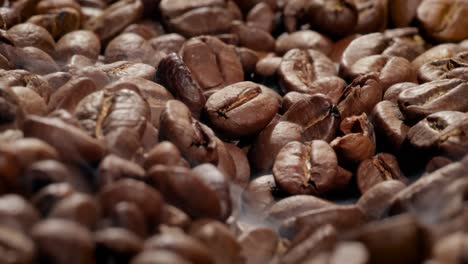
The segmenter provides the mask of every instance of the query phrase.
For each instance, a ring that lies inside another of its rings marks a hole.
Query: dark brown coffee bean
[[[431,173],[447,165],[452,163],[453,161],[445,157],[441,156],[435,156],[427,163],[425,169],[426,173]]]
[[[168,141],[163,141],[158,144],[145,154],[144,168],[148,169],[152,167],[159,164],[163,165],[174,166],[182,166],[183,163],[181,153],[176,146],[172,143]]]
[[[35,15],[31,17],[27,20],[27,23],[32,23],[40,26],[45,28],[51,35],[54,39],[58,39],[64,35],[68,33],[79,29],[81,21],[80,20],[80,11],[73,8],[67,7],[62,8],[58,8],[54,10],[49,11],[48,14],[41,14]]]
[[[150,20],[142,20],[144,21],[127,26],[123,31],[123,33],[134,33],[139,35],[143,37],[144,39],[149,40],[153,38],[155,38],[164,34],[164,30],[161,24],[158,22]],[[145,5],[145,1],[143,1],[143,5]]]
[[[122,179],[126,179],[129,178],[141,181],[145,181],[145,173],[144,169],[137,164],[128,160],[119,157],[111,154],[106,157],[100,164],[98,170],[98,175],[96,179],[96,183],[100,188],[111,184]]]
[[[462,40],[468,37],[468,23],[464,17],[468,11],[468,2],[457,0],[451,1],[422,1],[417,10],[417,17],[421,24],[421,25],[429,36],[439,41],[443,41],[447,42],[454,41],[454,42]]]
[[[241,234],[238,239],[242,249],[241,255],[246,259],[246,264],[267,263],[271,261],[276,254],[279,242],[279,237],[277,233],[273,230],[269,228],[262,228],[260,227]]]
[[[275,180],[273,175],[264,175],[252,180],[244,191],[242,195],[243,206],[245,210],[254,210],[262,211],[272,205],[275,200],[274,196],[278,191]]]
[[[245,47],[236,47],[236,52],[238,55],[245,75],[251,74],[255,72],[256,65],[259,60],[259,57],[257,52]]]
[[[24,171],[22,179],[23,189],[26,195],[32,195],[38,192],[43,188],[50,184],[58,183],[63,182],[68,182],[69,174],[71,173],[65,165],[57,161],[53,160],[42,160],[31,164],[28,168]]]
[[[359,199],[356,204],[364,213],[369,219],[380,219],[386,215],[394,197],[401,191],[407,187],[403,182],[396,180],[387,180],[382,182],[378,183],[366,191]]]
[[[287,144],[280,150],[273,166],[273,173],[276,182],[280,188],[291,194],[321,194],[326,192],[335,188],[336,177],[338,176],[337,171],[338,163],[336,155],[332,148],[325,141],[314,140],[309,143],[304,144],[294,141]]]
[[[387,27],[388,7],[388,0],[356,0],[355,4],[359,14],[358,17],[359,17],[355,32],[364,34],[382,30]]]
[[[419,122],[408,131],[407,139],[411,146],[422,152],[430,152],[447,156],[456,159],[462,158],[466,153],[467,138],[465,132],[468,127],[468,116],[464,113],[452,111],[442,111],[431,115]]]
[[[50,98],[49,102],[48,107],[49,112],[59,109],[64,109],[68,111],[73,112],[82,99],[94,92],[98,90],[94,81],[89,78],[85,77],[78,78],[73,78],[67,82],[54,92]]]
[[[16,25],[8,30],[8,35],[12,40],[16,47],[23,47],[32,46],[40,49],[49,54],[53,54],[55,47],[55,41],[47,30],[37,25],[29,23],[24,23]]]
[[[384,181],[393,180],[398,180],[403,182],[407,182],[404,176],[400,170],[396,157],[390,154],[386,153],[380,153],[375,156],[371,158],[364,160],[360,163],[356,173],[357,177],[357,181],[360,192],[363,194],[368,190],[377,184]]]
[[[180,264],[190,264],[191,262],[180,255],[171,251],[167,250],[157,250],[154,249],[150,250],[146,250],[134,257],[130,263],[133,264],[163,264],[167,263]]]
[[[464,259],[466,254],[466,245],[465,247],[466,239],[466,235],[462,232],[455,232],[446,236],[442,239],[436,242],[436,243],[433,247],[433,260],[442,263],[457,263],[460,259]]]
[[[219,182],[217,186],[211,185],[188,168],[175,166],[155,165],[148,173],[149,180],[156,188],[162,192],[164,196],[168,201],[184,211],[194,218],[208,217],[218,219],[222,219],[228,215],[229,205],[227,200],[220,200],[225,198],[226,193],[225,182],[220,184],[224,179],[213,179]],[[219,192],[213,187],[220,188],[224,193]],[[219,196],[223,193],[223,197]],[[207,175],[209,178],[211,175]]]
[[[53,91],[52,89],[45,79],[38,75],[32,74],[26,71],[22,70],[13,70],[9,71],[0,72],[0,80],[3,81],[4,85],[9,87],[16,86],[21,86],[29,88],[33,90],[39,94],[47,103],[50,95]]]
[[[126,158],[131,158],[136,150],[140,147],[140,142],[146,127],[146,121],[149,119],[150,113],[148,105],[138,93],[127,89],[122,89],[115,91],[103,90],[92,93],[83,99],[77,106],[75,111],[75,115],[83,128],[88,134],[98,139],[104,139],[111,152],[119,156]]]
[[[210,251],[212,257],[215,263],[222,263],[231,264],[238,263],[241,250],[241,246],[234,235],[228,227],[221,223],[216,221],[204,220],[200,220],[200,221],[193,223],[190,229],[189,234],[200,241],[208,247]]]
[[[225,147],[229,154],[230,154],[235,165],[236,173],[236,175],[234,179],[232,179],[233,182],[240,185],[242,187],[246,187],[249,181],[251,172],[250,166],[246,153],[242,151],[243,150],[233,144],[228,143],[224,143]]]
[[[369,115],[373,109],[376,104],[382,99],[383,93],[383,89],[380,83],[378,76],[374,73],[370,73],[365,75],[360,76],[353,80],[353,82],[346,87],[342,96],[339,101],[338,106],[337,106],[342,118],[344,118],[355,115],[359,115],[364,112]]]
[[[246,16],[246,21],[248,26],[256,27],[270,33],[272,32],[275,26],[275,14],[273,9],[268,4],[263,2],[260,2],[253,7],[252,7]]]
[[[184,229],[188,229],[191,223],[191,218],[184,212],[180,209],[174,206],[166,204],[164,208],[164,212],[163,213],[161,222],[161,226],[175,227]]]
[[[412,215],[403,215],[391,218],[384,221],[372,222],[354,231],[349,235],[350,239],[356,240],[361,242],[366,246],[369,251],[371,260],[377,263],[394,263],[395,260],[399,263],[414,263],[422,261],[424,252],[423,249],[424,238],[418,222]],[[383,240],[384,237],[388,238]]]
[[[335,64],[327,57],[323,53],[313,50],[304,50],[294,49],[287,52],[283,57],[278,72],[280,79],[280,84],[284,91],[294,91],[313,94],[315,92],[313,82],[322,78],[336,76],[337,72]]]
[[[262,85],[251,82],[241,82],[226,87],[210,96],[205,106],[206,111],[210,120],[216,129],[231,137],[236,138],[253,135],[261,131],[274,117],[279,107],[279,103],[272,90]]]
[[[235,50],[234,46],[228,45],[224,43],[215,37],[205,36],[201,36],[190,39],[184,43],[180,51],[181,57],[187,66],[196,82],[197,82],[204,91],[215,89],[220,89],[228,85],[243,81],[244,75],[240,59]]]
[[[99,207],[97,201],[91,196],[79,193],[75,193],[68,196],[57,202],[50,212],[48,216],[50,218],[58,218],[73,221],[86,227],[90,229],[94,228],[99,218]]]
[[[21,86],[12,86],[11,90],[17,97],[19,99],[19,103],[22,109],[26,114],[31,115],[45,115],[47,112],[47,106],[44,99],[38,93],[33,90],[29,88]]]
[[[49,263],[70,263],[89,264],[94,263],[93,255],[94,247],[92,236],[87,229],[71,221],[55,219],[50,219],[39,223],[33,228],[32,233],[33,240],[36,244],[38,253],[38,258],[42,261]]]
[[[344,135],[344,136],[335,138],[330,144],[335,151],[339,160],[341,161],[355,163],[359,162],[370,157],[375,153],[376,145],[376,139],[372,123],[368,120],[367,116],[364,112],[362,115],[349,117],[343,120],[340,125],[340,128]]]
[[[194,116],[198,118],[200,116],[200,112],[206,101],[201,88],[192,76],[190,71],[181,58],[174,53],[170,53],[166,58],[162,60],[158,68],[157,75],[157,80],[172,93],[175,97],[183,102],[190,110]]]
[[[19,48],[15,51],[17,51],[17,58],[14,62],[15,64],[15,68],[23,69],[28,71],[34,74],[43,75],[59,71],[59,66],[55,62],[50,55],[38,48],[34,47],[25,47],[23,48]]]
[[[445,44],[441,44],[433,47],[421,54],[412,61],[413,69],[416,70],[426,63],[433,61],[433,60],[449,58],[455,55],[459,52],[461,48],[457,45],[452,43],[449,43]]]
[[[418,70],[418,79],[420,83],[424,83],[442,79],[460,78],[464,79],[464,76],[468,76],[467,71],[468,73],[468,63],[460,63],[459,61],[452,59],[441,59],[439,60],[435,60],[425,64],[421,66]]]
[[[25,199],[18,195],[12,194],[0,196],[0,224],[2,227],[6,227],[27,233],[29,232],[33,225],[39,221],[40,216],[37,210]]]
[[[102,143],[89,136],[83,131],[73,126],[67,124],[56,118],[46,118],[34,116],[30,116],[25,122],[24,127],[24,132],[26,136],[39,138],[57,149],[60,154],[62,159],[78,163],[89,162],[93,163],[98,161],[103,157],[104,151]],[[58,138],[67,139],[66,141],[59,141]]]
[[[105,64],[98,67],[98,70],[102,71],[106,74],[110,81],[116,81],[124,77],[140,77],[149,80],[153,80],[156,74],[156,70],[154,67],[147,64],[122,61],[113,63],[109,64]]]
[[[36,9],[36,13],[41,14],[45,14],[61,8],[72,8],[78,11],[80,11],[80,7],[78,3],[76,1],[70,0],[43,0],[45,1],[40,1],[35,8]]]
[[[439,80],[424,84],[401,92],[398,97],[398,102],[399,106],[406,118],[412,121],[420,120],[429,115],[441,111],[468,111],[468,102],[465,98],[468,91],[468,84],[462,80],[458,79],[450,79],[448,80]]]
[[[223,33],[228,31],[233,20],[240,19],[241,15],[240,11],[237,6],[233,2],[225,0],[217,1],[218,0],[185,2],[175,2],[168,0],[162,0],[159,7],[166,23],[171,30],[182,35],[190,37],[200,35],[208,35],[218,33]]]
[[[143,12],[143,3],[139,0],[122,0],[116,2],[105,9],[102,13],[95,17],[86,21],[84,24],[84,29],[89,30],[95,32],[101,41],[105,43],[109,41],[114,37],[122,30],[129,25],[133,23],[140,18]]]
[[[36,249],[34,243],[30,238],[20,231],[11,228],[6,226],[0,226],[0,237],[1,251],[6,252],[0,256],[0,261],[3,263],[19,263],[30,264],[34,263]]]
[[[123,33],[116,37],[111,40],[107,46],[104,53],[106,63],[111,63],[119,61],[128,61],[146,63],[150,65],[156,66],[156,64],[153,56],[154,50],[148,41],[142,37],[134,33]]]
[[[160,234],[154,236],[145,241],[144,246],[144,250],[156,250],[162,249],[171,251],[179,255],[195,264],[211,264],[215,263],[213,258],[210,254],[209,250],[206,246],[196,239],[184,234],[182,231],[176,230],[168,230]]]
[[[397,27],[404,27],[409,25],[416,16],[416,12],[418,7],[422,0],[409,0],[411,1],[403,0],[396,0],[394,1],[389,1],[389,8],[390,18],[393,25]]]
[[[370,118],[375,129],[376,135],[379,140],[377,142],[383,146],[394,152],[398,152],[402,145],[410,128],[404,122],[405,119],[403,115],[400,111],[396,103],[389,101],[380,101],[375,107],[372,113]]]
[[[53,183],[55,184],[50,184],[45,187],[32,197],[31,202],[38,210],[43,216],[47,216],[55,205],[61,200],[71,195],[77,191],[68,183]]]
[[[280,263],[300,263],[305,260],[310,259],[316,256],[322,252],[329,250],[333,248],[337,240],[337,231],[333,226],[329,225],[321,225],[319,230],[313,231],[308,232],[301,241],[290,247],[285,254],[281,256]]]
[[[169,54],[172,53],[178,53],[181,48],[186,40],[183,36],[175,33],[165,34],[155,38],[148,40],[156,53],[155,58],[157,64]]]
[[[306,211],[324,208],[335,205],[334,204],[326,200],[310,195],[294,195],[283,199],[277,202],[268,209],[268,217],[275,219],[282,220],[299,215]]]
[[[426,44],[423,38],[419,34],[418,28],[410,27],[400,28],[385,30],[384,34],[387,39],[387,43],[388,47],[382,52],[383,55],[403,57],[409,61],[411,61],[421,54],[426,50]]]
[[[327,97],[320,94],[317,94],[300,101],[291,106],[285,114],[281,117],[277,123],[272,123],[265,128],[255,141],[252,148],[249,153],[249,158],[253,166],[259,170],[265,171],[271,168],[277,154],[284,145],[292,141],[308,141],[317,139],[329,142],[335,137],[336,130],[339,125],[340,117],[336,108]]]
[[[73,55],[79,54],[87,57],[91,59],[96,60],[97,59],[101,49],[101,44],[99,39],[96,34],[90,31],[84,30],[80,30],[71,32],[65,35],[57,42],[56,51],[56,59],[65,61]]]
[[[141,210],[145,217],[149,226],[152,226],[159,221],[162,213],[163,204],[163,200],[159,192],[142,182],[131,179],[123,179],[105,187],[100,191],[99,197],[102,208],[105,214],[110,214],[115,206],[119,203],[124,201],[134,203]]]
[[[270,34],[270,33],[256,27],[251,27],[239,21],[234,21],[231,26],[231,33],[237,36],[239,42],[239,46],[246,47],[253,50],[267,52],[271,52],[275,50],[275,40]]]
[[[314,31],[310,30],[300,30],[290,34],[284,33],[277,38],[276,43],[276,53],[283,54],[290,50],[295,49],[304,49],[302,50],[311,49],[318,50],[326,55],[330,54],[332,47],[332,42],[326,37]]]
[[[399,94],[405,90],[409,89],[413,87],[418,86],[418,84],[410,82],[401,82],[403,83],[398,83],[391,86],[385,91],[384,95],[383,100],[387,100],[395,104],[397,104],[397,102]]]
[[[2,109],[0,117],[0,126],[1,130],[22,128],[26,113],[22,107],[20,99],[18,97],[11,88],[9,88],[0,90],[0,109]]]
[[[387,88],[394,84],[404,82],[414,82],[416,79],[416,74],[412,70],[410,62],[405,59],[401,57],[392,57],[385,55],[374,55],[365,57],[355,62],[350,69],[350,77],[354,79],[359,76],[374,72],[378,74],[381,86],[384,92],[385,92]]]
[[[109,217],[112,225],[114,226],[121,227],[130,231],[142,237],[146,237],[148,228],[147,223],[145,216],[140,208],[135,203],[123,201],[118,203],[113,207]]]
[[[59,160],[59,155],[56,149],[52,146],[41,140],[33,138],[22,138],[12,142],[8,145],[1,147],[6,151],[16,158],[22,168],[26,168],[35,162],[41,160],[52,159]]]
[[[345,36],[354,30],[358,23],[358,16],[360,15],[354,2],[347,0],[333,0],[331,1],[311,1],[307,9],[307,21],[310,23],[311,27],[325,34],[335,38]]]
[[[121,228],[107,228],[97,231],[94,235],[94,241],[96,245],[95,258],[97,263],[128,263],[137,253],[141,251],[143,246],[143,242],[138,236],[131,232],[125,229]]]
[[[259,75],[265,77],[271,77],[275,75],[281,63],[282,59],[281,57],[277,57],[272,53],[270,53],[270,54],[266,56],[258,61],[255,68],[255,72]]]
[[[218,159],[216,137],[211,129],[193,118],[190,113],[189,108],[179,101],[171,100],[166,103],[166,106],[161,115],[160,126],[160,141],[168,140],[175,144],[182,153],[184,157],[188,159],[193,164],[208,162],[217,163]]]

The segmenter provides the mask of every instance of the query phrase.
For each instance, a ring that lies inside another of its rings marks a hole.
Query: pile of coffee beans
[[[259,264],[337,264],[404,263],[449,264],[468,262],[468,139],[468,0],[12,0],[0,2],[0,264]]]

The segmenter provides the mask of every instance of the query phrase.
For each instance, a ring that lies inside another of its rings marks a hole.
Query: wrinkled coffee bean
[[[371,158],[364,160],[360,163],[356,173],[357,177],[357,181],[359,189],[362,194],[366,193],[367,191],[377,184],[384,181],[393,180],[398,180],[403,182],[407,182],[405,178],[400,170],[396,157],[390,154],[386,153],[380,153],[375,156]]]
[[[441,59],[439,60],[435,60],[425,64],[420,67],[418,71],[418,80],[423,83],[434,81],[440,79],[446,79],[459,78],[464,79],[464,76],[467,76],[468,68],[468,63],[461,63],[456,60],[452,59]]]

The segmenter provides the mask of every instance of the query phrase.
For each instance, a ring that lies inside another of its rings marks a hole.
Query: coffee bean
[[[47,112],[47,106],[44,99],[38,93],[33,90],[29,88],[21,86],[14,86],[10,88],[15,95],[16,95],[19,100],[19,103],[22,109],[26,114],[35,115],[45,115]]]
[[[97,231],[94,235],[94,241],[96,245],[96,249],[95,256],[96,262],[103,263],[127,263],[139,252],[140,252],[143,246],[143,241],[137,236],[131,232],[125,229],[119,228],[108,228]]]
[[[132,259],[131,264],[162,264],[166,263],[183,264],[187,264],[191,263],[190,261],[184,258],[178,254],[170,251],[168,250],[156,250],[152,249],[152,250],[143,251]]]
[[[238,39],[239,45],[240,46],[246,47],[256,51],[271,52],[275,50],[275,39],[271,36],[269,32],[267,32],[262,29],[255,27],[251,27],[243,23],[238,21],[234,21],[231,26],[230,32],[235,35]]]
[[[122,179],[133,179],[141,181],[145,181],[145,173],[144,169],[137,164],[128,160],[119,157],[111,154],[102,160],[97,171],[98,175],[96,178],[96,182],[97,186],[102,187],[109,185]]]
[[[277,185],[273,175],[264,175],[252,180],[244,191],[242,195],[243,203],[243,207],[247,210],[251,209],[260,211],[265,209],[272,205],[275,200],[275,196],[278,192]]]
[[[147,222],[145,216],[140,208],[135,203],[123,201],[124,202],[119,202],[112,208],[109,216],[111,223],[111,225],[124,228],[142,237],[146,237],[148,231]]]
[[[389,7],[390,17],[393,25],[397,27],[404,27],[409,25],[416,16],[416,12],[419,5],[422,1],[420,0],[415,0],[405,1],[397,0],[395,1],[389,1]]]
[[[28,233],[34,224],[38,222],[40,218],[39,214],[32,204],[20,196],[13,194],[9,194],[7,195],[3,195],[0,199],[0,222],[2,227],[7,227],[11,230],[16,230]]]
[[[268,4],[263,2],[260,2],[251,8],[246,17],[246,21],[248,26],[256,27],[270,33],[272,32],[275,25],[275,14],[273,9]]]
[[[425,64],[420,67],[418,71],[418,80],[422,83],[434,81],[440,79],[463,78],[468,70],[468,63],[461,63],[456,60],[452,59],[441,59],[439,60],[435,60]]]
[[[75,193],[68,196],[57,202],[50,212],[48,216],[50,218],[58,218],[73,221],[86,227],[92,229],[96,224],[100,216],[99,211],[99,207],[97,201],[91,196],[79,193]]]
[[[154,50],[151,45],[147,40],[140,36],[134,33],[123,33],[116,37],[111,40],[107,46],[104,53],[106,63],[111,63],[119,61],[126,61],[139,62],[146,63],[150,65],[157,66],[156,60],[153,56]]]
[[[294,195],[283,199],[277,202],[268,209],[268,216],[273,219],[284,220],[291,217],[294,217],[306,211],[308,211],[327,207],[335,205],[333,203],[323,199],[314,196],[308,195]]]
[[[12,40],[15,46],[20,47],[24,47],[31,46],[36,47],[51,55],[55,49],[55,41],[46,29],[37,25],[29,23],[21,23],[23,24],[18,24],[8,30],[8,35]]]
[[[356,204],[364,213],[369,219],[380,219],[387,214],[390,207],[392,203],[393,198],[401,191],[407,187],[402,181],[396,180],[387,180],[376,184],[367,190],[359,199]]]
[[[380,31],[386,28],[387,26],[388,9],[387,0],[359,0],[354,2],[359,13],[358,18],[358,22],[354,32],[361,33],[368,33],[376,31]]]
[[[6,226],[0,226],[0,232],[1,250],[9,253],[0,255],[0,261],[4,263],[34,263],[36,248],[34,242],[30,238],[20,231],[10,228]]]
[[[360,192],[363,194],[372,187],[380,182],[391,180],[399,180],[403,182],[406,181],[399,167],[396,157],[390,154],[386,153],[380,153],[375,156],[371,158],[362,161],[359,165],[357,172],[357,181]]]
[[[359,15],[357,7],[353,1],[343,0],[334,0],[332,1],[313,1],[308,7],[307,21],[310,23],[311,27],[320,31],[327,35],[331,36],[335,38],[344,36],[353,31],[357,24]]]
[[[385,91],[384,95],[383,100],[387,100],[392,102],[393,103],[397,104],[398,97],[401,92],[410,88],[418,86],[418,84],[410,82],[400,82],[402,83],[397,83],[391,86]]]

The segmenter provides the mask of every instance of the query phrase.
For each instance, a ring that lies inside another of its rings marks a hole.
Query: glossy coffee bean
[[[0,196],[0,225],[4,227],[8,227],[12,230],[16,230],[28,233],[34,224],[38,222],[40,218],[39,214],[32,204],[20,196],[18,195],[11,194],[7,195]]]
[[[24,47],[31,46],[36,47],[51,55],[55,49],[55,41],[47,30],[37,25],[30,23],[24,23],[16,25],[8,30],[8,34],[11,38],[16,47]]]
[[[131,232],[125,229],[119,228],[108,228],[97,231],[94,235],[94,241],[96,245],[96,249],[95,256],[96,262],[103,263],[128,263],[136,254],[142,250],[143,245],[143,241],[137,236]]]
[[[102,160],[97,171],[97,176],[95,180],[96,185],[101,188],[105,186],[109,185],[122,179],[133,179],[141,181],[145,181],[145,170],[137,164],[128,160],[119,157],[111,154]]]
[[[332,46],[331,40],[317,32],[310,30],[301,30],[291,33],[284,33],[277,38],[276,43],[276,52],[280,54],[284,54],[290,50],[298,48],[304,50],[308,49],[312,49],[320,51],[326,55],[330,54]]]
[[[336,38],[344,36],[353,31],[357,25],[359,15],[357,7],[353,1],[341,0],[335,0],[331,1],[313,1],[308,7],[308,21],[312,27],[325,34]]]
[[[98,220],[100,215],[99,208],[97,201],[91,196],[79,193],[75,193],[68,196],[61,200],[53,207],[48,216],[50,218],[56,218],[68,220],[73,221],[87,228],[92,229],[96,224]]]
[[[32,239],[20,231],[10,228],[6,226],[0,226],[0,232],[1,250],[9,253],[0,255],[0,261],[4,263],[22,263],[29,264],[34,263],[35,255],[36,251],[36,247]]]
[[[302,214],[303,212],[332,206],[335,204],[329,201],[310,195],[294,195],[289,197],[282,199],[277,202],[268,209],[268,215],[270,218],[282,220]]]
[[[263,263],[268,262],[272,260],[276,254],[279,242],[279,237],[277,233],[273,230],[269,228],[256,228],[240,235],[238,239],[242,249],[241,255],[246,259],[246,264]]]
[[[356,204],[367,216],[370,219],[379,219],[386,215],[391,205],[392,200],[397,194],[397,193],[406,188],[406,186],[403,182],[396,180],[387,180],[382,182],[378,183],[366,191],[359,199]]]
[[[393,180],[398,180],[403,182],[407,181],[400,170],[396,157],[390,154],[386,153],[380,153],[375,156],[371,158],[364,160],[360,163],[356,173],[357,177],[357,181],[359,189],[362,194],[366,193],[367,191],[377,184],[384,181]]]

